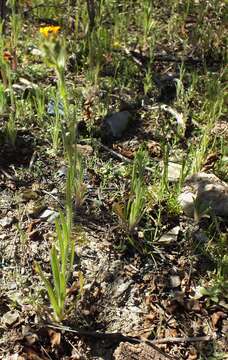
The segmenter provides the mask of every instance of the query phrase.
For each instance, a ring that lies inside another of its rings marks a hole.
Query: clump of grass
[[[145,165],[146,155],[144,150],[140,149],[135,156],[131,177],[131,183],[129,197],[127,201],[124,205],[118,202],[113,205],[113,210],[118,216],[125,230],[131,235],[132,235],[137,225],[138,225],[144,214],[146,202],[146,187],[143,176]]]
[[[65,314],[65,306],[67,294],[68,281],[71,274],[73,268],[74,258],[74,242],[71,237],[71,230],[70,226],[71,220],[67,219],[61,212],[60,215],[60,219],[56,220],[56,226],[57,240],[52,246],[50,254],[50,258],[52,273],[52,284],[45,275],[40,265],[36,262],[36,270],[44,283],[45,287],[47,291],[51,306],[53,310],[54,314],[54,319],[57,321],[63,321]]]

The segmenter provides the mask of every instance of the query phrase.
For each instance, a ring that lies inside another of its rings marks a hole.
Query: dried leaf
[[[222,320],[225,316],[224,312],[220,311],[213,313],[211,317],[211,321],[214,328],[216,328],[221,318]]]
[[[48,333],[50,337],[50,340],[52,348],[58,347],[60,345],[61,339],[61,333],[59,332],[57,332],[51,329],[50,330],[49,328]]]

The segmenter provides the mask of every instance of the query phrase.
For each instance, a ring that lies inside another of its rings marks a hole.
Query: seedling
[[[131,181],[131,187],[129,197],[127,203],[123,205],[120,203],[116,203],[113,205],[113,209],[120,219],[126,231],[131,235],[132,235],[136,227],[139,223],[141,219],[144,214],[146,201],[146,187],[144,182],[143,173],[146,161],[146,154],[141,148],[136,155],[135,158],[132,170]]]
[[[72,272],[74,260],[74,242],[71,237],[71,229],[69,225],[72,222],[60,212],[60,218],[56,222],[56,230],[57,238],[56,242],[52,246],[50,257],[51,266],[52,272],[52,282],[50,282],[46,276],[38,263],[35,264],[36,270],[44,283],[50,302],[52,308],[54,313],[54,319],[57,321],[63,321],[65,314],[65,306],[67,295],[67,284],[70,276]]]

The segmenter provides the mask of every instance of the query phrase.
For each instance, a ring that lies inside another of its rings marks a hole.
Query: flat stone
[[[118,285],[118,286],[113,297],[114,298],[118,298],[122,296],[128,289],[132,283],[132,280],[130,280],[126,282],[121,283],[123,284]]]
[[[19,318],[19,313],[16,311],[12,312],[14,311],[9,311],[3,315],[1,322],[6,326],[12,326]]]
[[[180,204],[183,209],[184,213],[189,217],[200,217],[211,212],[213,212],[215,215],[227,218],[228,216],[228,185],[213,174],[209,174],[202,172],[200,172],[186,178],[182,192],[178,198]]]
[[[167,358],[159,352],[155,350],[150,346],[146,345],[145,343],[137,344],[131,344],[127,342],[121,342],[117,348],[116,349],[113,355],[115,360],[131,360],[135,359],[146,360],[166,360]]]
[[[45,220],[48,219],[52,214],[53,216],[54,211],[49,209],[47,209],[43,211],[39,217],[41,217],[39,218]]]
[[[158,241],[165,244],[168,244],[177,240],[178,235],[180,230],[180,226],[177,226],[173,228],[166,233],[161,236]]]
[[[57,172],[57,176],[59,177],[62,177],[67,175],[67,166],[64,165],[62,166],[61,167]]]
[[[171,182],[175,182],[179,180],[180,178],[182,167],[182,165],[177,163],[171,162],[169,162],[168,165],[168,180]]]

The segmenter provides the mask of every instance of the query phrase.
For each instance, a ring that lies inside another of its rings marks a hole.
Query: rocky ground
[[[227,163],[228,126],[225,114],[225,63],[222,51],[224,44],[223,3],[217,10],[216,3],[208,2],[203,19],[196,28],[198,5],[193,2],[191,11],[177,30],[179,16],[183,19],[182,6],[172,9],[176,20],[172,23],[165,3],[155,2],[152,18],[160,28],[152,57],[149,46],[152,42],[155,29],[145,34],[138,24],[132,6],[141,11],[141,2],[126,8],[126,4],[118,4],[118,16],[104,5],[104,14],[114,17],[109,24],[105,15],[101,15],[101,25],[91,35],[83,22],[86,9],[79,15],[80,33],[72,31],[76,23],[69,16],[76,16],[81,8],[69,3],[68,14],[63,14],[61,5],[52,16],[61,22],[68,49],[65,73],[70,108],[77,119],[75,125],[77,136],[72,145],[83,157],[83,186],[85,198],[79,208],[74,198],[72,238],[76,244],[73,271],[68,282],[66,313],[63,321],[55,322],[45,287],[34,265],[39,263],[47,276],[51,281],[50,250],[56,238],[55,221],[66,208],[66,184],[68,165],[60,137],[56,151],[54,147],[53,130],[56,118],[61,117],[61,131],[65,131],[65,108],[57,90],[58,78],[53,69],[48,67],[41,57],[41,44],[37,34],[40,26],[49,24],[39,3],[34,10],[29,1],[22,4],[24,18],[16,56],[9,45],[14,61],[10,63],[12,74],[12,87],[4,82],[4,62],[0,62],[4,99],[0,108],[0,344],[0,359],[18,360],[63,359],[107,360],[154,359],[217,360],[227,359],[228,299],[227,271],[228,221],[228,170]],[[120,214],[130,195],[132,167],[136,154],[142,147],[146,155],[143,177],[146,188],[146,203],[140,220],[130,232]],[[215,45],[211,54],[204,36],[206,23],[212,26],[213,33],[221,35],[212,41],[221,41],[220,47]],[[90,48],[98,33],[102,55],[99,72],[93,62],[97,55],[98,46]],[[108,46],[104,40],[118,17],[115,30],[118,36]],[[4,38],[6,49],[10,36],[11,24],[8,16]],[[126,20],[126,11],[129,11],[128,38],[122,28],[121,21]],[[9,126],[11,116],[16,113],[16,133]],[[139,41],[145,37],[143,46],[135,44],[135,35]],[[201,25],[202,29],[198,42],[194,38]],[[42,117],[38,110],[44,101]],[[42,96],[33,96],[38,90]],[[93,49],[94,59],[89,57]]]

